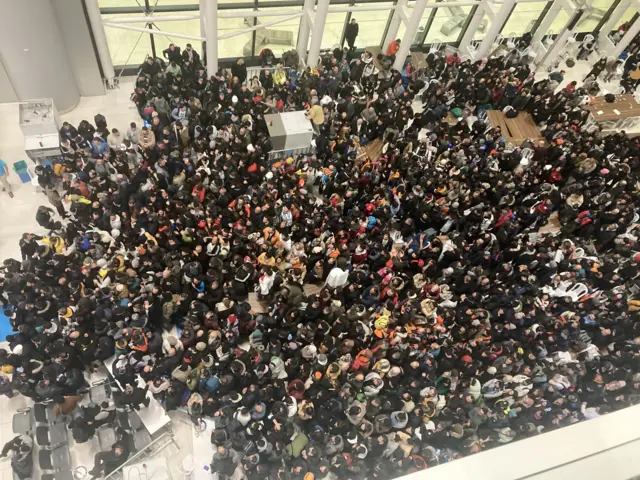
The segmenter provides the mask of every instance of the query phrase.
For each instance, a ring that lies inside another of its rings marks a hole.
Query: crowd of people
[[[82,372],[114,356],[113,375],[125,389],[115,407],[145,408],[147,391],[138,387],[139,377],[168,411],[185,407],[197,425],[203,416],[214,420],[211,469],[223,478],[284,479],[391,478],[565,426],[637,403],[640,397],[638,197],[639,146],[635,138],[585,129],[584,88],[572,84],[560,89],[564,71],[538,81],[526,60],[516,57],[463,61],[455,54],[429,53],[425,69],[377,69],[369,52],[355,58],[353,49],[326,55],[317,68],[282,74],[280,67],[249,80],[243,61],[208,78],[196,54],[171,53],[165,72],[153,58],[144,64],[133,95],[145,123],[132,123],[125,132],[108,128],[105,117],[60,129],[62,159],[51,167],[38,167],[39,181],[56,211],[42,206],[37,219],[49,235],[25,234],[20,242],[22,258],[5,260],[1,287],[14,333],[8,337],[10,350],[0,352],[1,364],[13,370],[12,389],[37,401],[60,401],[86,387]],[[314,153],[292,157],[272,156],[264,113],[307,109],[317,132]],[[544,140],[513,146],[506,142],[500,129],[483,122],[481,111],[508,107],[531,114],[540,125]],[[118,466],[118,453],[101,459],[91,472],[97,477]],[[383,145],[380,158],[371,158],[362,148],[375,140]],[[109,421],[108,404],[90,414],[90,421]],[[450,111],[459,121],[444,121]]]

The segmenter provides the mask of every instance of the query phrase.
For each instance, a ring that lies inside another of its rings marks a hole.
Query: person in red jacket
[[[400,47],[401,40],[400,39],[396,39],[390,43],[387,49],[386,55],[388,56],[392,56],[396,55]]]

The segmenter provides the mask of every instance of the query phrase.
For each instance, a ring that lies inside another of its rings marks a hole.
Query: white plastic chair
[[[548,48],[552,46],[554,42],[555,38],[554,37],[555,35],[556,34],[551,31],[549,31],[543,40],[543,44]]]
[[[588,294],[588,288],[585,284],[581,283],[574,284],[566,293],[566,296],[569,296],[573,302],[578,302],[584,295]]]
[[[586,255],[585,251],[583,248],[579,247],[580,248],[576,248],[573,255],[573,259],[578,260],[584,258]]]
[[[534,61],[538,56],[538,51],[532,46],[534,45],[530,45],[523,50],[521,54],[522,57],[527,57],[531,60],[529,61]]]
[[[184,480],[190,480],[195,470],[194,460],[193,456],[189,453],[178,466],[178,470],[180,474],[184,475]]]
[[[517,34],[515,33],[511,33],[507,36],[506,41],[506,46],[511,49],[515,48],[515,41],[517,37]]]
[[[38,177],[35,171],[36,167],[36,165],[32,164],[27,166],[27,172],[30,178],[30,182],[35,188],[37,192],[40,188],[40,186],[38,181]]]
[[[594,37],[593,35],[589,34],[588,34],[583,38],[582,45],[585,46],[586,46],[593,42],[595,38]]]
[[[439,52],[442,46],[442,42],[439,40],[435,40],[431,45],[429,51],[429,53],[435,53]]]
[[[577,41],[578,32],[576,31],[568,38],[567,43],[571,44],[575,44]]]
[[[529,161],[533,158],[534,153],[532,149],[530,148],[524,148],[521,153],[521,164],[522,162],[522,161],[526,160],[528,165]]]
[[[526,155],[523,154],[519,163],[519,166],[523,167],[527,167],[530,164],[532,156]],[[535,206],[531,208],[531,212],[532,214],[535,209]]]

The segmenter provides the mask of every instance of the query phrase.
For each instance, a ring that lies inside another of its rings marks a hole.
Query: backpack
[[[518,116],[519,112],[518,110],[514,109],[510,109],[510,110],[506,112],[505,117],[508,118],[515,118]]]
[[[106,128],[107,126],[107,122],[105,117],[101,114],[97,114],[94,118],[95,123],[98,128]]]

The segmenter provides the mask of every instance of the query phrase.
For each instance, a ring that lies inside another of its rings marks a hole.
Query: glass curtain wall
[[[458,43],[463,34],[463,29],[474,7],[470,6],[446,6],[446,2],[437,2],[445,4],[434,9],[429,9],[429,14],[431,17],[431,24],[427,24],[423,27],[426,31],[426,35],[424,38],[424,44],[445,43],[454,45]]]
[[[193,19],[191,20],[165,22],[157,22],[152,25],[154,31],[175,33],[187,35],[200,35],[200,23],[199,19]],[[168,49],[171,43],[182,48],[188,43],[191,43],[196,50],[200,51],[200,42],[193,40],[189,40],[181,38],[172,38],[171,35],[166,36],[159,34],[155,34],[154,40],[157,56],[162,56],[164,50]],[[175,15],[175,13],[157,12],[153,15],[160,17],[170,15]],[[183,12],[186,14],[190,13],[193,14],[198,12]],[[117,32],[119,30],[113,30]]]
[[[343,33],[345,27],[345,23],[347,20],[348,14],[344,12],[328,12],[326,20],[321,45],[321,49],[333,49],[340,46]],[[360,30],[362,33],[362,26]],[[310,36],[312,36],[312,32]]]
[[[220,58],[245,57],[249,57],[252,55],[253,37],[253,32],[248,32],[224,39],[218,41],[218,54]],[[250,27],[254,26],[254,17],[236,17],[232,18],[220,18],[218,21],[218,35],[220,36]],[[233,12],[252,12],[254,9],[234,9]]]
[[[343,44],[345,26],[353,18],[359,25],[359,34],[354,45],[360,49],[382,45],[393,12],[394,0],[331,0],[331,6],[355,6],[354,12],[330,12],[327,17],[321,45],[321,49],[332,49]],[[483,15],[480,24],[473,36],[474,41],[483,39],[491,23],[490,18],[473,5],[459,5],[457,0],[430,0],[421,20],[418,31],[412,41],[412,50],[436,43],[444,43],[457,46],[472,15]],[[120,15],[140,16],[140,23],[130,23],[125,25],[141,28],[149,28],[158,31],[200,36],[200,23],[198,19],[145,24],[145,15],[163,16],[198,13],[198,0],[98,0],[105,18],[116,18]],[[300,18],[291,20],[219,41],[219,55],[222,60],[240,57],[255,59],[263,49],[269,48],[278,56],[296,47]],[[148,54],[160,56],[171,42],[183,48],[186,43],[192,43],[197,50],[202,50],[198,42],[160,34],[154,35],[106,27],[106,33],[114,66],[138,66]],[[545,10],[551,4],[550,14],[555,18],[547,33],[558,34],[569,20],[569,14],[556,2],[542,0],[518,2],[501,31],[502,36],[522,36],[536,26]],[[253,11],[268,12],[272,9],[300,11],[305,0],[218,0],[219,13]],[[602,23],[602,19],[613,10],[611,0],[585,0],[586,12],[577,29],[582,33],[591,33]],[[222,35],[275,20],[277,16],[220,18],[218,31]],[[633,18],[636,10],[630,7],[618,24],[622,25]],[[385,6],[387,10],[359,11],[358,7],[367,5]],[[405,24],[401,24],[396,38],[404,38]],[[409,1],[408,14],[413,13],[413,2]]]
[[[393,12],[393,2],[381,2],[374,4],[377,6],[388,6],[390,10],[358,11],[352,12],[348,21],[355,19],[359,26],[359,33],[355,43],[356,48],[361,48],[377,46],[381,46],[388,23]],[[355,6],[366,5],[356,3]]]
[[[612,4],[612,0],[586,0],[584,7],[586,11],[576,27],[580,33],[591,33],[595,31],[605,15],[607,15]]]
[[[129,65],[136,66],[142,64],[147,56],[152,54],[151,41],[151,36],[145,33],[134,31],[105,27],[105,32],[112,60],[114,66],[120,66]],[[139,28],[147,28],[146,23],[129,23],[125,25]],[[102,15],[107,19],[116,18],[120,15]],[[111,2],[116,0],[107,0]]]
[[[148,25],[145,20],[146,14],[155,16],[197,14],[199,9],[198,0],[98,0],[104,18],[109,19],[124,16],[140,16],[140,23],[128,23],[124,25],[149,29],[155,32],[165,32],[201,36],[199,19],[164,22],[158,22]],[[281,23],[228,38],[219,41],[219,55],[222,60],[237,57],[257,57],[264,48],[269,48],[278,56],[287,51],[295,48],[299,29],[300,19],[296,18]],[[182,48],[190,42],[198,52],[202,51],[199,42],[157,33],[153,35],[144,33],[106,27],[105,30],[114,66],[120,67],[141,65],[147,55],[162,56],[162,52],[172,43]],[[218,0],[219,12],[237,12],[267,11],[271,8],[290,11],[301,11],[304,0]],[[250,27],[275,20],[278,16],[265,16],[263,17],[246,17],[220,18],[218,25],[219,36]],[[339,42],[343,27],[345,14],[341,14],[342,20],[334,19],[334,28],[339,31],[337,40],[333,37],[332,42]]]
[[[533,29],[544,10],[548,2],[544,1],[538,2],[527,2],[517,3],[514,9],[502,28],[501,35],[504,37],[521,37],[527,33],[533,33]]]

